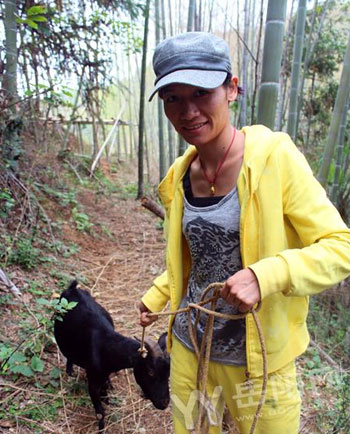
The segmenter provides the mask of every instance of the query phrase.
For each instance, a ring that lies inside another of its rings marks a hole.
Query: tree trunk
[[[262,37],[263,19],[264,4],[264,0],[262,0],[261,3],[260,15],[259,26],[259,31],[257,44],[256,59],[254,71],[255,75],[254,90],[252,95],[251,110],[251,124],[255,124],[255,112],[256,98],[258,83],[259,74],[260,56],[261,41]]]
[[[138,157],[138,189],[137,198],[140,199],[144,194],[144,182],[143,171],[144,149],[143,142],[144,144],[144,117],[145,95],[146,72],[147,52],[148,36],[149,14],[150,4],[150,0],[146,0],[144,15],[145,16],[144,33],[142,60],[141,76],[140,95],[139,118],[139,134]]]
[[[157,103],[158,125],[158,134],[159,156],[159,182],[163,179],[166,173],[165,149],[164,130],[163,126],[164,124],[163,113],[162,100],[159,98],[157,98]],[[160,29],[162,25],[160,17],[160,9],[159,0],[155,0],[155,27],[156,45],[158,45],[160,41]]]
[[[172,11],[171,0],[168,0],[169,19],[169,29],[170,35],[171,37],[174,33],[174,29],[172,17]],[[165,20],[164,21],[165,23]]]
[[[304,146],[305,149],[309,148],[310,139],[311,127],[313,116],[314,115],[312,107],[312,102],[314,94],[316,76],[316,72],[313,72],[310,89],[309,95],[309,99],[310,103],[309,102],[309,107],[307,110],[307,131],[306,140],[303,140]]]
[[[225,19],[224,22],[223,39],[226,39],[227,23],[227,19]],[[227,17],[228,13],[228,6],[229,2],[230,1],[226,0],[225,13],[225,17]]]
[[[189,0],[188,18],[187,25],[187,32],[193,31],[194,27],[195,6],[195,0]]]
[[[92,149],[92,159],[93,157],[94,159],[98,152],[98,136],[97,123],[95,113],[93,105],[91,108],[92,126],[92,140],[93,144]]]
[[[166,36],[166,24],[165,13],[165,9],[164,0],[160,0],[161,14],[161,19],[160,21],[161,23],[162,34],[163,40]]]
[[[304,43],[304,34],[306,14],[306,0],[299,0],[299,3],[297,13],[297,19],[294,38],[293,59],[291,78],[291,83],[289,107],[287,130],[288,133],[295,142],[297,133],[296,127],[297,121],[298,95],[298,89],[302,56]]]
[[[244,88],[244,93],[241,97],[240,123],[241,128],[247,124],[247,104],[248,92],[249,92],[247,84],[248,84],[247,77],[248,79],[248,49],[247,49],[249,30],[249,13],[248,0],[245,0],[244,5],[244,32],[243,36],[244,40],[242,56],[242,73],[241,71],[243,90]]]
[[[5,2],[4,14],[5,40],[5,80],[4,80],[6,104],[10,105],[9,110],[5,110],[1,115],[6,126],[3,132],[3,143],[0,149],[0,158],[3,157],[14,172],[17,173],[18,169],[18,160],[22,152],[21,145],[21,130],[23,125],[21,115],[17,114],[16,101],[18,100],[17,93],[17,65],[18,61],[17,52],[17,34],[16,11],[17,11],[16,0],[9,0]]]
[[[286,103],[287,86],[288,78],[286,72],[286,68],[288,60],[289,47],[292,31],[292,27],[294,11],[294,4],[295,0],[292,1],[292,2],[288,24],[287,35],[284,50],[283,58],[280,77],[280,88],[276,118],[276,128],[279,132],[282,128],[282,125],[284,117],[284,110]]]
[[[194,22],[195,4],[195,0],[189,0],[188,18],[187,23],[187,32],[189,32],[193,31]],[[178,155],[181,156],[185,152],[187,145],[185,141],[182,137],[183,136],[179,136],[179,144]]]
[[[285,25],[287,0],[269,0],[267,13],[265,34],[262,71],[262,78],[259,92],[258,115],[258,123],[265,125],[274,130],[277,102],[279,87],[279,77],[280,73],[283,43],[284,27]]]
[[[256,31],[257,27],[255,18],[256,12],[256,3],[255,1],[251,1],[251,9],[250,13],[251,18],[250,37],[250,48],[253,53],[255,51],[256,39]],[[254,114],[254,110],[252,105],[253,103],[253,97],[255,90],[254,80],[255,72],[255,65],[252,64],[249,73],[249,78],[250,100],[250,125],[254,124],[254,120],[253,119],[252,114]],[[257,60],[258,62],[258,57]]]
[[[80,95],[83,83],[83,79],[85,70],[85,67],[83,67],[81,75],[79,79],[79,84],[75,99],[73,105],[71,114],[69,122],[67,125],[62,144],[62,150],[64,150],[67,148],[67,144],[70,130],[72,125],[78,105]]]
[[[306,77],[308,73],[309,65],[312,59],[313,53],[320,34],[322,30],[325,17],[328,6],[330,0],[326,0],[324,4],[322,14],[316,36],[312,42],[312,37],[314,28],[317,11],[317,0],[316,0],[315,5],[310,32],[307,45],[303,69],[303,74],[299,88],[299,100],[297,114],[297,119],[296,130],[298,130],[298,127],[303,100],[304,88]]]
[[[5,29],[5,39],[6,53],[5,55],[6,63],[5,84],[6,96],[11,102],[17,100],[17,61],[18,63],[17,54],[17,30],[16,15],[17,9],[16,0],[6,0],[5,4],[4,25]],[[13,104],[13,111],[15,111],[15,107]]]
[[[161,206],[156,202],[150,198],[146,196],[145,196],[141,198],[141,205],[152,212],[153,213],[157,216],[164,220],[165,216],[165,212],[163,207]]]
[[[168,143],[168,166],[170,166],[173,162],[175,157],[174,142],[174,131],[171,123],[167,118],[166,125],[167,123]],[[162,18],[163,28],[162,26],[163,32],[163,39],[167,37],[165,23],[166,21],[164,7],[164,0],[161,0],[162,8]],[[169,22],[170,36],[174,35],[173,34],[173,29],[171,7],[170,2],[169,4]]]
[[[329,129],[321,166],[319,170],[318,177],[321,184],[325,187],[327,183],[329,171],[335,146],[337,139],[339,128],[343,113],[349,93],[350,87],[350,32],[346,50],[344,62],[341,75],[340,83],[338,89],[334,108],[330,126]]]
[[[129,133],[129,145],[130,143],[129,152],[129,157],[131,161],[133,160],[133,156],[134,154],[133,150],[134,146],[134,134],[133,127],[134,121],[133,108],[129,97],[128,108],[129,120],[130,124]],[[129,49],[127,53],[128,71],[128,84],[129,92],[133,93],[134,83],[134,81],[132,77],[131,68],[130,56],[131,54]]]
[[[214,1],[216,0],[211,0],[211,2],[209,8],[209,17],[208,32],[211,32],[212,30],[212,20],[214,5]]]
[[[237,13],[237,29],[236,33],[237,39],[237,71],[241,72],[241,66],[240,51],[239,49],[241,41],[240,40],[240,22],[239,18],[240,16],[239,0],[237,0],[237,7],[236,5]]]
[[[348,114],[349,104],[349,95],[346,102],[339,131],[339,135],[337,149],[337,155],[335,169],[334,177],[331,194],[331,198],[332,202],[336,205],[338,196],[339,185],[339,181],[341,170],[341,165],[343,156],[344,146],[345,132],[346,122]]]

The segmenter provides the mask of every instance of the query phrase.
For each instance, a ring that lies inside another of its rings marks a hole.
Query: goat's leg
[[[103,430],[105,425],[104,422],[105,413],[102,405],[101,398],[101,385],[104,383],[103,379],[101,384],[100,378],[98,381],[95,377],[93,380],[89,374],[88,375],[88,388],[91,400],[94,407],[96,413],[96,417],[98,421],[98,426],[100,431],[102,431]]]
[[[103,384],[101,388],[101,399],[105,404],[109,404],[108,393],[108,389],[112,388],[112,386],[111,382],[109,378],[107,378],[105,382]]]
[[[73,374],[73,362],[69,359],[67,359],[66,368],[66,373],[70,376],[74,375]]]

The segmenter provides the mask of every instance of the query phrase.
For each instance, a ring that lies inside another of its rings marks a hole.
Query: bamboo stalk
[[[263,124],[274,130],[277,100],[279,89],[279,80],[281,65],[284,29],[285,24],[287,0],[269,0],[267,13],[263,56],[262,77],[259,92],[258,115],[258,123]]]
[[[350,32],[348,40],[340,82],[338,89],[333,113],[325,147],[321,166],[318,175],[318,179],[323,186],[325,187],[327,183],[329,171],[337,139],[340,124],[350,89]]]
[[[297,13],[297,21],[295,30],[293,54],[292,74],[291,79],[290,99],[288,116],[287,131],[295,142],[297,132],[296,128],[297,124],[298,92],[301,63],[304,43],[304,34],[306,15],[306,0],[299,0],[299,3]]]

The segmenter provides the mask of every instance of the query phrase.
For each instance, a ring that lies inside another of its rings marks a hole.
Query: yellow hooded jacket
[[[306,350],[309,340],[306,321],[308,310],[308,295],[315,294],[339,282],[350,274],[350,231],[343,222],[338,212],[328,199],[324,190],[315,178],[304,156],[297,149],[287,134],[272,131],[261,125],[242,128],[245,138],[244,159],[237,183],[239,200],[241,208],[240,231],[240,247],[243,266],[251,268],[257,276],[261,292],[262,306],[258,314],[266,343],[268,359],[268,372],[275,372]],[[170,299],[170,310],[176,310],[187,288],[187,282],[191,266],[191,260],[187,243],[182,233],[183,199],[184,195],[182,179],[197,150],[191,145],[182,157],[176,160],[159,186],[159,194],[166,212],[165,233],[167,242],[166,253],[166,271],[154,281],[153,285],[141,300],[153,312],[162,310]],[[252,377],[262,375],[262,361],[260,343],[252,315],[246,315],[246,339],[247,369]],[[169,350],[171,350],[171,329],[173,316],[169,324]]]

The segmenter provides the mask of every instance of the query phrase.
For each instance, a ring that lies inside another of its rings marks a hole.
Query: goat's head
[[[162,349],[159,343],[146,339],[145,344],[147,351],[146,358],[140,355],[139,359],[134,368],[134,375],[137,382],[141,388],[146,399],[150,399],[155,407],[162,410],[168,407],[169,399],[169,392],[170,359],[168,353]],[[161,336],[158,342],[163,343],[164,337]]]

